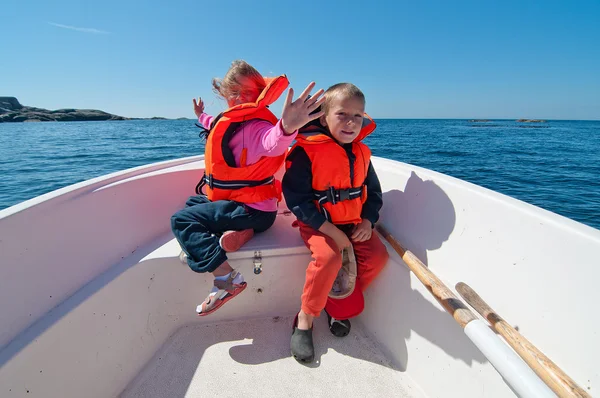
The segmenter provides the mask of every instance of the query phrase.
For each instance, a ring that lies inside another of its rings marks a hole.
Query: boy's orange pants
[[[309,263],[306,273],[306,279],[302,296],[302,310],[306,313],[317,317],[324,308],[333,317],[337,319],[346,319],[356,316],[361,313],[364,307],[363,292],[380,272],[387,262],[389,256],[385,247],[374,230],[370,240],[363,242],[352,242],[357,265],[357,279],[354,291],[350,296],[344,299],[330,299],[328,295],[342,265],[342,257],[333,239],[305,224],[299,222],[300,234],[306,245],[312,253],[313,260]]]

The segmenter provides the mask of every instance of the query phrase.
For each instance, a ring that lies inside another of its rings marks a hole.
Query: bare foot
[[[307,314],[302,310],[301,309],[298,315],[298,323],[297,328],[303,330],[308,330],[312,328],[314,316]]]
[[[214,271],[212,273],[215,277],[224,276],[232,272],[233,268],[231,267],[227,261],[225,261]]]

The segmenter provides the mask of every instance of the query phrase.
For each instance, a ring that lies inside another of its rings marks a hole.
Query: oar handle
[[[404,249],[401,245],[381,224],[377,224],[376,229],[391,245],[410,269],[432,294],[448,313],[450,313],[463,329],[469,322],[477,319],[474,313],[449,289],[445,285],[438,277],[434,274],[411,252]]]
[[[466,284],[461,282],[456,285],[456,289],[459,293],[478,313],[482,315],[507,342],[525,361],[534,371],[560,398],[573,397],[591,397],[580,387],[553,362],[499,315],[472,289]]]

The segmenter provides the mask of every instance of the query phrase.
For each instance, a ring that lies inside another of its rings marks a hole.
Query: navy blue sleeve
[[[319,211],[314,203],[314,196],[312,186],[312,168],[310,160],[305,151],[301,147],[297,147],[288,156],[287,160],[291,162],[291,164],[284,175],[282,182],[282,187],[287,206],[298,219],[300,221],[318,230],[326,220],[324,216]]]
[[[361,214],[361,218],[370,220],[373,225],[379,220],[379,212],[383,204],[382,191],[380,183],[376,173],[371,162],[370,161],[365,183],[367,190],[367,199],[363,206]]]

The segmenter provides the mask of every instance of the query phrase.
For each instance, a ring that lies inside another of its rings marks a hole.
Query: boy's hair
[[[342,97],[345,98],[357,98],[363,101],[363,103],[366,103],[365,96],[359,88],[353,84],[349,83],[338,83],[328,88],[324,94],[325,100],[322,105],[322,109],[325,115],[328,113],[331,103],[334,99]]]
[[[243,88],[238,79],[242,76],[254,81],[259,89],[259,94],[267,86],[262,75],[253,67],[244,60],[235,60],[232,63],[230,68],[222,79],[216,78],[212,80],[213,89],[217,95],[219,95],[227,100],[232,97],[236,97],[241,95]]]

